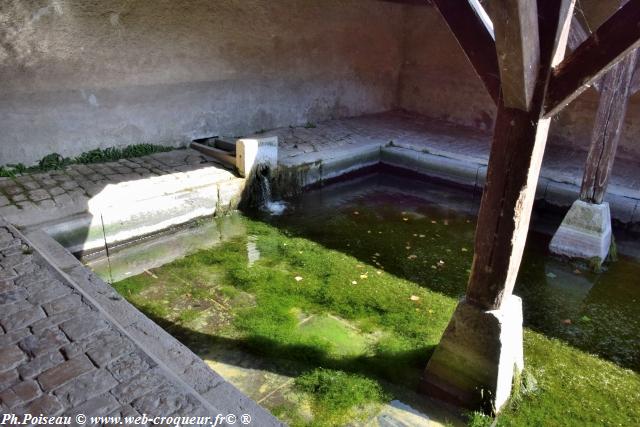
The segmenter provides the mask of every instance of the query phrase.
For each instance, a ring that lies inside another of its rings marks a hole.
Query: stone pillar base
[[[433,397],[471,409],[481,409],[487,412],[492,411],[497,413],[509,399],[515,373],[521,372],[524,366],[523,352],[522,305],[521,299],[515,295],[504,299],[501,309],[485,311],[463,300],[459,303],[447,328],[439,344],[427,365],[421,384],[421,391]]]
[[[573,204],[553,238],[550,244],[550,249],[552,253],[574,259],[591,260],[599,257],[600,263],[606,259],[610,248],[612,235],[610,211],[609,204],[605,202],[601,204],[591,204],[577,199]]]

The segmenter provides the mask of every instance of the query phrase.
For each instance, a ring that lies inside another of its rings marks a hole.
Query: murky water
[[[457,423],[458,419],[412,394],[416,382],[458,299],[464,295],[473,255],[473,240],[479,195],[427,181],[379,172],[307,192],[295,200],[288,200],[285,211],[273,216],[264,211],[218,219],[144,245],[115,252],[110,263],[98,259],[89,265],[105,278],[116,277],[116,288],[140,309],[192,348],[209,364],[248,395],[294,425],[303,425],[313,417],[293,387],[294,378],[310,367],[326,366],[383,378],[403,402],[391,402],[371,414],[362,425],[392,425],[387,418],[415,417],[405,404],[416,407],[432,421],[411,422],[407,425],[427,425],[434,420]],[[515,291],[524,301],[525,326],[636,371],[640,371],[640,261],[623,256],[601,273],[554,259],[547,254],[548,235],[531,231]],[[545,224],[559,222],[560,218],[545,218]]]
[[[464,294],[472,259],[475,218],[479,204],[479,195],[473,196],[467,191],[385,173],[378,173],[304,194],[282,217],[264,219],[295,234],[309,238],[328,247],[349,253],[366,262],[378,263],[390,272],[428,288],[458,298]],[[514,293],[523,298],[525,326],[565,341],[586,351],[611,360],[624,367],[640,371],[640,264],[638,257],[620,256],[617,262],[607,264],[604,272],[595,275],[588,268],[555,259],[547,253],[550,236],[532,230],[528,238],[527,246]]]

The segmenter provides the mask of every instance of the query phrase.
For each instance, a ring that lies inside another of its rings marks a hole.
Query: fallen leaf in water
[[[303,280],[303,277],[299,276],[296,276],[294,279],[298,282]]]
[[[419,301],[420,299],[421,298],[415,295],[411,295],[410,298],[411,301]]]
[[[152,272],[148,270],[144,270],[144,272],[152,277],[152,278],[157,279],[158,279],[158,276],[156,275]]]

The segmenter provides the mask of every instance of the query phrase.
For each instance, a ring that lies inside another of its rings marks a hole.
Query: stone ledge
[[[33,239],[26,239],[58,273],[61,279],[76,289],[106,317],[109,322],[117,326],[124,335],[130,339],[161,369],[169,373],[175,381],[199,399],[211,413],[233,413],[239,415],[248,412],[260,426],[278,426],[282,424],[267,411],[245,396],[209,368],[201,359],[121,297],[107,284],[86,268],[52,238],[41,231],[36,231],[29,234]],[[219,394],[212,390],[232,390],[239,400],[221,398]],[[64,266],[64,271],[57,266]]]

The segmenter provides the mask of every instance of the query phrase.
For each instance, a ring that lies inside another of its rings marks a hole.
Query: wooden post
[[[490,16],[493,22],[500,69],[500,77],[503,103],[507,107],[529,111],[531,103],[537,79],[539,67],[539,46],[537,2],[528,0],[494,0],[488,3]]]
[[[504,21],[494,27],[496,34],[496,47],[501,66],[502,93],[509,92],[509,104],[520,108],[509,108],[505,98],[500,97],[486,180],[477,223],[473,265],[465,299],[459,303],[451,321],[427,366],[421,387],[424,392],[472,408],[481,407],[487,411],[499,411],[510,395],[514,373],[523,370],[522,313],[521,300],[512,294],[526,239],[537,182],[551,119],[543,117],[546,93],[552,68],[564,55],[574,0],[538,0],[535,21],[530,16],[536,9],[529,4],[524,10],[497,3],[492,16],[500,16]],[[512,48],[514,43],[519,46],[534,46],[540,50],[534,53]],[[509,89],[505,91],[505,78],[508,74]],[[527,41],[528,36],[538,38],[535,43]],[[530,64],[537,64],[533,71]]]
[[[589,203],[602,204],[615,158],[620,135],[622,131],[631,89],[631,83],[636,64],[638,54],[636,50],[610,70],[601,81],[601,94],[586,165],[581,186],[580,199]]]
[[[578,46],[568,58],[564,57],[575,0],[497,0],[493,4],[493,16],[502,22],[494,22],[495,40],[501,80],[497,115],[486,180],[476,227],[474,260],[465,298],[458,305],[448,326],[425,371],[421,388],[426,393],[470,407],[499,411],[510,395],[514,372],[523,369],[522,316],[521,300],[512,294],[525,243],[551,116],[572,100],[588,85],[595,81],[640,43],[640,0],[628,2],[593,34]],[[464,48],[474,52],[487,51],[488,39],[470,37],[458,15],[454,13],[454,4],[464,9],[467,2],[433,0]],[[477,54],[471,62],[480,76],[495,65],[493,59],[487,65]],[[539,47],[539,52],[524,51],[524,46]],[[539,36],[539,43],[526,39]],[[535,64],[539,64],[536,71],[530,68]]]
[[[612,230],[610,208],[604,199],[624,122],[629,97],[633,89],[632,80],[636,66],[638,51],[633,49],[624,59],[611,67],[607,64],[604,68],[611,68],[597,82],[596,88],[600,91],[600,99],[585,166],[579,199],[574,202],[556,231],[549,245],[550,252],[566,258],[586,260],[592,263],[601,264],[608,256],[612,238]],[[633,3],[623,0],[620,7],[627,9],[624,14],[617,12],[591,36],[574,24],[574,56],[566,61],[567,69],[560,71],[555,77],[564,73],[579,74],[589,81],[591,72],[602,72],[591,63],[599,60],[583,62],[583,66],[573,67],[574,71],[570,71],[573,62],[578,61],[582,50],[582,57],[610,55],[638,42],[626,37],[634,31],[627,31],[619,25],[611,25],[611,20],[627,20],[635,14],[636,20],[640,20],[640,9],[637,2]],[[572,99],[581,89],[575,92],[575,86],[565,84],[564,93],[569,95],[565,99]],[[601,48],[611,42],[615,49]],[[602,40],[600,36],[610,34],[609,40]],[[611,37],[615,32],[621,30],[620,34]],[[558,87],[558,94],[563,92],[563,88]],[[611,7],[615,7],[617,2],[612,2]],[[607,59],[600,63],[608,63]]]
[[[499,308],[503,300],[512,293],[525,244],[540,169],[550,123],[548,119],[543,117],[545,96],[552,67],[564,57],[573,2],[566,2],[560,10],[558,5],[549,4],[550,0],[538,2],[541,18],[540,27],[540,56],[540,67],[537,82],[529,110],[508,108],[503,104],[499,105],[488,167],[486,183],[481,203],[476,231],[474,260],[467,290],[467,301],[490,311]],[[498,44],[499,57],[503,55]]]

